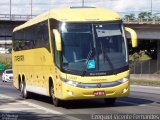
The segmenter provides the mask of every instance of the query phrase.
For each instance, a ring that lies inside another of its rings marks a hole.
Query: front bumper
[[[130,88],[129,87],[130,82],[128,81],[125,82],[116,86],[101,88],[81,88],[73,86],[66,84],[63,82],[62,81],[62,86],[61,88],[63,89],[56,91],[58,92],[57,95],[58,98],[63,100],[67,100],[82,99],[100,98],[111,98],[124,97],[128,97],[129,95]],[[93,93],[96,91],[104,91],[105,93],[106,94],[99,96],[95,96]]]
[[[7,77],[3,80],[6,82],[12,82],[13,81],[13,77]]]

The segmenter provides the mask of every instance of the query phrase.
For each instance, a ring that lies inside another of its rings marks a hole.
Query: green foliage
[[[4,65],[5,69],[11,69],[12,67],[12,63],[10,63],[6,62]]]
[[[137,62],[149,60],[152,58],[150,57],[146,54],[145,53],[144,51],[140,51],[139,53],[135,53],[131,55],[129,55],[129,60],[133,62]]]
[[[153,18],[151,12],[142,12],[138,14],[138,18],[142,18],[149,19]]]
[[[151,12],[141,12],[137,15],[139,16],[135,16],[135,14],[132,14],[134,13],[124,15],[124,18],[127,19],[131,20],[139,18],[142,19],[146,19],[151,20],[155,19],[156,20],[160,20],[159,13],[152,14]]]
[[[130,15],[125,15],[124,18],[129,19],[135,19],[135,14],[128,14]]]
[[[12,68],[12,61],[11,54],[0,54],[0,64],[3,64],[5,69],[9,69]]]
[[[12,51],[12,48],[10,48],[12,47],[8,48],[9,53],[13,52]]]
[[[151,59],[151,56],[150,58],[147,54],[146,55],[144,51],[140,51],[139,53],[135,53],[131,55],[129,55],[130,67],[130,69],[132,69],[136,63],[143,62]]]

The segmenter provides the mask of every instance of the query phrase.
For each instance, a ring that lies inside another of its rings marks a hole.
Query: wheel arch
[[[49,77],[49,93],[50,97],[51,95],[50,87],[51,88],[50,86],[53,85],[54,85],[53,78],[51,77]]]
[[[25,80],[25,75],[23,74],[19,74],[18,77],[18,88],[20,91],[20,86],[21,82],[24,82]]]
[[[21,75],[19,73],[18,78],[18,89],[20,90],[21,79]]]

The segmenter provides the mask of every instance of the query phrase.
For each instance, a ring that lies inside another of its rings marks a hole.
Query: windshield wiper
[[[103,47],[101,46],[103,46],[101,42],[100,42],[102,54],[103,54],[104,61],[104,63],[106,59],[107,60],[109,65],[112,70],[112,73],[115,74],[114,69],[114,67],[106,51],[104,53]]]
[[[104,53],[104,60],[105,58],[108,62],[110,67],[111,67],[113,75],[114,73],[115,75],[114,68],[114,67],[110,59],[107,54],[108,53]]]
[[[85,64],[85,66],[83,70],[82,71],[81,76],[84,76],[87,70],[85,69],[87,69],[88,61],[92,58],[93,50],[94,49],[91,49],[88,54],[87,57]]]

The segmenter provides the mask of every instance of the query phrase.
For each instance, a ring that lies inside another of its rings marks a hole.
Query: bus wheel
[[[55,97],[54,88],[52,84],[50,87],[50,91],[53,104],[57,107],[60,106],[61,102],[58,98]]]
[[[114,105],[116,101],[116,98],[104,98],[104,100],[107,106],[108,105]]]
[[[22,97],[27,99],[28,97],[29,99],[29,94],[26,89],[26,86],[25,81],[21,81],[20,89]]]

